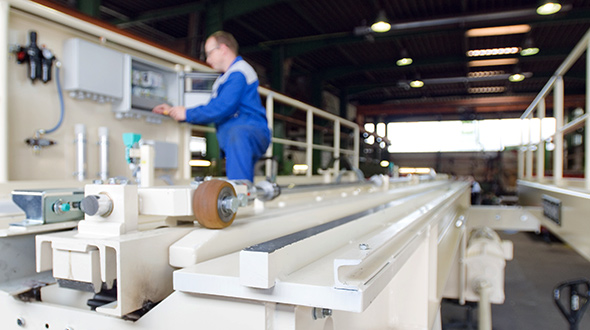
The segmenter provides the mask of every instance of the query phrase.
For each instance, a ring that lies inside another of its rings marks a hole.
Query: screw
[[[367,250],[369,249],[369,245],[365,243],[361,243],[360,245],[359,243],[359,249],[362,250]]]
[[[17,325],[21,327],[24,327],[25,325],[26,324],[24,319],[22,318],[18,318],[17,321]]]

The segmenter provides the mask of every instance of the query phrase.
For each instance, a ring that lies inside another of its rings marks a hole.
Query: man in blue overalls
[[[253,182],[254,178],[254,167],[257,160],[264,154],[270,143],[271,135],[266,117],[266,111],[262,105],[258,91],[259,84],[257,75],[253,68],[238,55],[238,44],[232,35],[223,31],[214,32],[205,42],[206,62],[214,69],[223,73],[213,84],[212,97],[208,104],[187,109],[182,106],[171,106],[167,104],[158,105],[152,111],[156,113],[167,115],[178,121],[186,121],[193,124],[215,124],[220,148],[226,159],[226,172],[228,179],[233,180],[247,179]]]

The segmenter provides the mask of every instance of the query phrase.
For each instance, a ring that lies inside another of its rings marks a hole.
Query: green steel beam
[[[271,68],[271,88],[279,92],[284,93],[284,62],[285,58],[284,55],[284,51],[282,47],[277,48],[273,49],[271,58],[272,58],[271,62],[272,67]]]
[[[223,28],[223,22],[250,13],[258,9],[285,2],[294,1],[296,0],[251,0],[247,1],[239,0],[227,0],[216,3],[210,3],[206,9],[206,26],[205,30],[207,35]]]
[[[93,17],[98,17],[100,12],[100,10],[101,0],[81,0],[77,2],[77,7],[80,12]]]
[[[116,19],[109,22],[120,27],[127,27],[141,23],[152,21],[165,19],[194,12],[200,12],[204,10],[210,11],[211,10],[215,12],[212,16],[217,16],[224,20],[232,19],[239,16],[243,15],[264,7],[283,2],[294,1],[296,0],[252,0],[248,1],[238,0],[227,0],[212,4],[205,2],[189,3],[177,6],[146,11],[129,20]],[[214,22],[213,26],[220,26],[219,22]],[[86,1],[99,1],[97,0],[83,0]]]

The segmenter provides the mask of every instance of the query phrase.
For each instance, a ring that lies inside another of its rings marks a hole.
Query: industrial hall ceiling
[[[240,54],[254,66],[260,77],[262,85],[322,108],[322,91],[326,91],[356,107],[361,116],[380,120],[469,119],[515,117],[523,112],[590,27],[590,0],[562,0],[560,12],[543,16],[535,12],[540,3],[535,0],[207,0],[198,1],[178,0],[40,0],[36,2],[89,16],[144,39],[199,60],[204,60],[203,42],[209,34],[220,29],[233,33],[240,45]],[[586,83],[586,56],[582,56],[565,75],[566,106],[583,106]],[[379,16],[391,24],[388,32],[375,32],[370,28]],[[526,78],[518,83],[508,79],[515,72]],[[423,86],[411,87],[413,80],[422,80]],[[539,48],[533,56],[522,52],[532,52],[528,48]],[[499,31],[480,28],[511,27]],[[397,63],[400,58],[412,58],[408,61]],[[346,111],[341,107],[341,115],[346,116]]]

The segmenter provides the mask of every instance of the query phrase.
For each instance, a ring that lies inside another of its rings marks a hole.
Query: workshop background
[[[559,13],[545,16],[536,14],[537,1],[455,1],[451,0],[415,1],[294,0],[222,1],[38,1],[43,4],[199,62],[204,62],[203,42],[211,32],[223,29],[235,35],[241,46],[240,52],[256,69],[264,86],[366,126],[402,122],[459,120],[466,123],[476,120],[518,118],[590,27],[590,0],[563,1]],[[72,179],[75,175],[75,149],[71,147],[76,139],[75,124],[83,124],[88,133],[88,173],[90,178],[97,177],[98,163],[97,130],[107,125],[113,137],[131,131],[176,144],[180,150],[187,149],[187,136],[212,137],[171,121],[151,122],[114,118],[110,104],[65,97],[66,114],[63,125],[69,128],[50,134],[56,146],[35,151],[23,142],[38,130],[56,124],[60,111],[55,79],[47,83],[29,81],[26,66],[17,64],[16,54],[12,54],[8,70],[8,149],[10,158],[22,161],[9,163],[8,180],[51,180]],[[361,139],[361,166],[366,176],[388,172],[390,168],[379,165],[385,160],[397,166],[430,167],[441,173],[459,176],[472,176],[483,186],[483,204],[511,203],[516,192],[518,146],[495,151],[441,152],[389,152],[390,145],[410,142],[387,139],[387,132],[380,137],[382,144]],[[557,326],[566,324],[550,301],[550,288],[559,280],[587,274],[587,262],[549,234],[543,237],[521,237],[515,249],[517,259],[507,266],[507,293],[526,286],[517,299],[507,294],[507,305],[494,308],[511,309],[511,302],[529,300],[531,319],[541,314],[551,315]],[[137,56],[173,70],[174,64],[107,40],[95,40],[86,33],[65,28],[59,24],[39,19],[35,15],[16,10],[10,17],[10,45],[28,45],[31,31],[37,31],[38,43],[52,50],[58,60],[63,58],[63,43],[74,37],[101,43],[109,48]],[[575,119],[584,109],[587,84],[584,72],[587,62],[583,55],[564,77],[566,122]],[[566,136],[564,176],[581,177],[584,171],[583,154],[585,128],[580,128]],[[305,139],[303,128],[304,115],[288,107],[276,107],[275,137]],[[296,162],[303,159],[303,150],[296,147],[275,147],[275,153],[280,169],[288,173],[290,155]],[[561,277],[536,277],[544,283],[525,281],[538,265],[546,263],[559,268]],[[521,30],[498,35],[474,36],[468,34],[469,29],[502,26],[518,26]],[[313,140],[329,144],[333,136],[330,125],[317,121]],[[470,51],[491,52],[492,59],[504,61],[487,67],[472,62],[489,56],[470,56]],[[330,153],[314,152],[315,173],[332,162]],[[384,16],[392,26],[388,32],[373,32],[370,27],[378,16]],[[185,162],[195,157],[214,160],[217,155],[208,145],[206,154],[180,154],[180,161]],[[112,155],[122,160],[125,152],[123,142],[115,139],[110,145]],[[124,161],[113,161],[111,171],[132,176]],[[546,158],[546,174],[552,174],[550,152]],[[547,117],[552,115],[553,99],[547,98]],[[548,303],[540,307],[534,302],[545,295]],[[441,137],[425,130],[426,139],[436,140]],[[509,81],[512,74],[521,74],[525,80]],[[521,51],[537,47],[539,52],[529,55]],[[412,87],[411,82],[423,81],[422,87]],[[519,320],[518,329],[525,329],[527,323]],[[539,324],[530,322],[531,328],[539,329]],[[177,179],[184,174],[170,172]],[[511,328],[507,322],[501,329]]]
[[[203,42],[211,32],[222,29],[234,34],[240,45],[240,54],[256,68],[262,85],[361,124],[422,121],[502,119],[519,117],[590,26],[590,0],[563,1],[560,11],[549,16],[536,13],[537,0],[502,1],[406,0],[390,1],[382,0],[360,1],[323,0],[197,1],[176,0],[170,1],[43,1],[39,2],[83,15],[195,59],[204,61]],[[424,153],[389,153],[386,148],[364,144],[361,167],[368,175],[387,171],[378,165],[383,159],[401,166],[423,166],[460,176],[473,175],[490,194],[499,195],[514,193],[516,177],[515,147],[496,152]],[[575,109],[584,107],[584,56],[565,75],[566,97],[566,118],[573,119]],[[305,137],[300,123],[305,120],[303,113],[284,107],[276,110],[275,137]],[[580,153],[584,142],[568,144],[564,174],[579,177],[583,171]],[[299,161],[303,156],[294,146],[287,150],[277,146],[275,153],[283,169],[287,154]],[[333,137],[327,124],[315,134],[314,140],[329,143]],[[374,32],[370,27],[378,18],[386,20],[391,26],[387,32]],[[511,25],[511,32],[477,32],[472,29]],[[318,153],[313,156],[317,167],[327,167],[331,159]],[[507,78],[516,72],[527,77],[523,81],[511,82]],[[474,51],[493,51],[497,52],[492,56],[469,56]],[[547,98],[547,117],[552,115],[552,97]],[[409,86],[417,78],[425,84],[420,89]],[[481,67],[473,61],[496,60]],[[387,143],[399,144],[406,141],[389,141],[384,137]],[[432,141],[438,136],[427,136]]]

